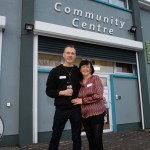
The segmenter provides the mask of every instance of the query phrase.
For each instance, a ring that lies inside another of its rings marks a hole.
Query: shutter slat
[[[54,38],[51,37],[39,36],[38,39],[39,40],[38,45],[38,51],[59,54],[61,55],[65,46],[69,44],[70,45],[74,45],[77,51],[77,56],[88,57],[98,59],[108,60],[118,62],[124,62],[134,64],[136,63],[136,53],[135,51],[127,50],[111,47],[104,46],[87,43],[85,43],[74,41],[62,39]]]

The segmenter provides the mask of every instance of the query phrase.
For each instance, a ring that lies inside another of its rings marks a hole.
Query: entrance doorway
[[[110,83],[110,79],[109,75],[95,74],[99,76],[102,81],[102,82],[104,89],[104,96],[106,99],[106,114],[104,118],[104,133],[107,132],[111,132],[112,130],[112,115],[111,98]],[[82,131],[81,135],[85,135],[84,129],[82,126]]]
[[[104,89],[104,94],[103,92],[105,99],[106,97],[106,114],[104,118],[104,132],[111,132],[112,130],[112,116],[111,97],[110,84],[110,80],[109,75],[96,74],[100,77],[100,78],[102,81]]]

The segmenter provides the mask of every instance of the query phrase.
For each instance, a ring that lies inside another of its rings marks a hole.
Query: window
[[[125,0],[111,0],[111,3],[118,6],[125,8],[127,8],[127,1]]]
[[[112,4],[123,8],[127,8],[128,9],[129,8],[128,4],[128,0],[97,0],[95,1],[102,2]]]
[[[95,73],[101,72],[106,73],[113,73],[114,71],[114,63],[109,61],[105,61],[94,59],[90,59],[93,60],[94,64],[93,62]],[[79,66],[79,62],[80,63],[82,59],[85,59],[83,58],[77,57],[74,63],[75,65]]]
[[[82,58],[78,57],[77,56],[74,62],[75,65],[78,66],[79,66],[80,62],[81,62]]]
[[[112,73],[116,73],[133,74],[133,68],[132,64],[118,63],[113,63],[115,62],[101,60],[95,59],[89,59],[93,61],[93,62],[95,73],[109,73],[107,74]],[[38,56],[38,64],[39,68],[44,68],[46,69],[55,67],[59,65],[64,62],[63,57],[59,55],[55,55],[46,53],[39,53]],[[87,59],[85,58],[77,57],[75,60],[74,64],[78,66],[82,59]]]
[[[123,73],[133,73],[133,69],[132,64],[116,63],[116,72]]]
[[[48,54],[44,53],[39,53],[38,56],[38,65],[41,66],[54,67],[60,64],[61,62],[61,56]]]
[[[103,0],[101,1],[108,2],[109,2],[109,0]]]
[[[98,71],[106,73],[113,73],[114,71],[114,63],[109,61],[95,60],[94,59],[95,63],[94,64],[95,72],[99,72]]]

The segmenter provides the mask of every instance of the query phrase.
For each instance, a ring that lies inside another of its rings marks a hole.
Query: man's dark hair
[[[74,48],[75,50],[75,46],[73,45],[66,45],[63,51],[64,54],[65,49],[68,47]]]
[[[65,48],[69,47],[74,48],[75,48],[74,45],[66,45]]]

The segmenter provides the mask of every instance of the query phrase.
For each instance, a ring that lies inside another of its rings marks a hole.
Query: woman
[[[81,87],[79,93],[78,98],[72,100],[72,103],[75,105],[81,104],[82,120],[83,125],[88,139],[89,145],[89,149],[92,150],[103,150],[103,138],[102,140],[103,135],[104,117],[106,108],[105,105],[105,98],[103,98],[103,86],[99,76],[95,75],[93,75],[94,71],[94,69],[92,63],[88,60],[82,60],[80,63],[79,68],[83,78],[81,82],[80,81]]]

